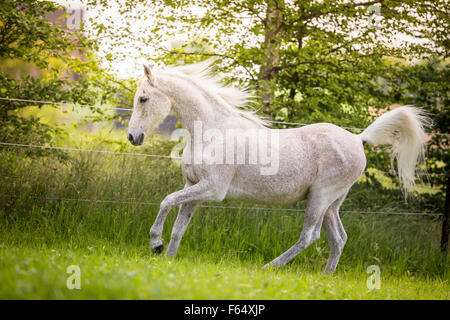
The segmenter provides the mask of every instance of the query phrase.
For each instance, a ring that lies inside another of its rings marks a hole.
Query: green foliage
[[[0,96],[4,98],[16,98],[32,100],[75,103],[80,104],[94,104],[98,102],[115,101],[118,90],[117,86],[111,85],[109,76],[100,69],[96,61],[94,51],[97,45],[81,34],[80,30],[72,30],[60,23],[53,23],[47,20],[48,15],[54,13],[61,8],[55,2],[31,0],[21,1],[5,0],[0,8],[0,60],[3,64],[0,68]],[[18,115],[18,110],[31,104],[23,102],[0,100],[0,124],[3,129],[0,133],[0,140],[5,141],[26,143],[31,141],[42,142],[50,140],[52,135],[60,135],[62,130],[41,123],[38,118],[25,118]],[[43,104],[37,104],[40,108]]]
[[[381,267],[381,288],[377,290],[368,290],[366,283],[371,274],[366,273],[367,263],[363,263],[353,269],[340,272],[331,277],[323,276],[320,271],[306,270],[303,265],[287,267],[281,270],[261,270],[259,265],[251,261],[239,261],[232,257],[192,252],[186,252],[181,259],[169,260],[149,254],[148,246],[143,243],[138,246],[91,238],[77,226],[71,242],[54,242],[44,246],[34,244],[27,246],[11,246],[12,238],[0,246],[0,274],[3,280],[0,292],[0,299],[120,299],[186,299],[199,300],[220,299],[261,300],[270,299],[281,300],[306,299],[313,300],[376,299],[401,300],[405,299],[426,300],[448,299],[448,279],[417,277],[412,274],[396,275],[389,274],[389,269]],[[81,273],[81,290],[70,290],[65,286],[69,276],[66,269],[73,264],[79,266]],[[66,209],[62,209],[56,218],[60,218]],[[48,236],[52,233],[44,232],[39,236]],[[38,236],[36,232],[28,235]]]
[[[405,93],[402,100],[407,104],[415,104],[424,107],[430,114],[434,122],[432,131],[436,133],[431,135],[431,140],[427,145],[427,167],[429,172],[435,174],[430,176],[429,179],[432,185],[440,186],[443,194],[445,194],[446,182],[450,173],[450,157],[449,150],[450,146],[449,142],[450,136],[450,103],[449,99],[450,85],[450,71],[448,62],[443,62],[438,59],[430,59],[422,63],[409,66],[402,70],[405,74]]]
[[[448,73],[447,60],[449,51],[448,32],[450,25],[446,1],[389,1],[364,1],[355,3],[341,0],[330,0],[317,2],[272,0],[250,1],[199,0],[187,1],[160,1],[160,9],[155,16],[163,21],[168,20],[168,30],[175,20],[186,34],[203,35],[212,30],[219,36],[209,39],[204,51],[192,50],[186,45],[181,50],[161,51],[160,61],[173,62],[190,54],[198,60],[217,55],[222,63],[219,71],[233,75],[229,80],[252,86],[257,90],[261,98],[255,108],[278,121],[307,123],[330,122],[341,126],[365,128],[374,120],[380,109],[384,110],[395,104],[415,104],[430,112],[437,125],[430,130],[434,132],[449,132],[448,106]],[[450,173],[448,150],[448,136],[439,135],[432,138],[428,145],[427,169],[432,174],[431,181],[445,189],[444,177],[437,175]],[[374,151],[368,155],[368,166],[384,171],[390,171],[389,157],[378,149],[370,149]],[[402,45],[394,44],[394,38],[400,34],[403,38]],[[204,9],[195,15],[189,11],[192,6]],[[416,41],[407,41],[408,36]]]

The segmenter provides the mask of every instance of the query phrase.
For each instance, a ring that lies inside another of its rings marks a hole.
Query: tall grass
[[[142,258],[151,258],[148,231],[157,214],[158,206],[149,203],[158,203],[168,194],[182,188],[184,184],[180,169],[168,159],[163,159],[77,152],[70,153],[68,158],[61,157],[59,152],[50,152],[40,157],[27,157],[29,150],[7,147],[0,151],[0,245],[2,254],[12,254],[11,248],[66,250],[79,251],[100,250],[105,257],[116,255],[120,252],[131,252]],[[336,273],[351,275],[364,273],[368,265],[379,265],[385,275],[447,281],[449,276],[449,258],[439,252],[440,220],[434,217],[395,216],[349,213],[340,215],[349,237]],[[236,206],[240,209],[204,208],[198,209],[181,243],[178,258],[191,260],[200,257],[214,264],[239,264],[261,266],[276,257],[299,239],[304,215],[300,212],[246,209],[252,204],[226,201],[222,204]],[[441,211],[440,194],[418,193],[415,200],[405,203],[400,192],[390,189],[371,188],[364,176],[351,190],[341,210],[356,211]],[[321,238],[291,262],[288,269],[317,274],[324,268],[329,252],[326,236],[322,234]],[[153,138],[138,152],[168,155],[173,144]],[[121,143],[98,144],[75,141],[79,147],[120,151],[137,151]],[[176,213],[173,208],[165,226],[163,238],[167,245]],[[75,199],[101,199],[121,202],[102,203],[75,201]],[[291,207],[303,209],[305,204],[299,203]]]

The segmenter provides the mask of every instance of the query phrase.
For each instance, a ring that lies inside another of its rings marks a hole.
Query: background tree
[[[95,42],[89,40],[79,31],[70,29],[59,23],[53,23],[48,20],[48,15],[62,8],[53,2],[49,1],[28,0],[22,1],[5,0],[0,7],[0,97],[42,101],[65,102],[91,105],[108,100],[114,99],[117,89],[109,83],[107,75],[100,69],[95,56]],[[33,104],[16,101],[0,100],[0,140],[23,143],[31,140],[43,142],[48,141],[53,133],[61,133],[58,128],[42,124],[37,117],[23,117],[19,115],[20,109]],[[82,52],[81,56],[72,54],[76,51]],[[42,103],[36,105],[42,108]],[[18,68],[22,72],[16,72]]]
[[[352,1],[338,0],[312,1],[262,0],[256,1],[198,0],[189,2],[189,6],[196,5],[200,14],[185,14],[183,10],[188,5],[186,1],[168,0],[161,3],[160,19],[174,21],[182,25],[184,30],[203,33],[214,28],[219,35],[210,46],[214,48],[217,56],[225,59],[223,72],[233,69],[245,70],[243,82],[258,89],[263,112],[274,120],[307,123],[325,121],[348,127],[366,127],[379,113],[377,109],[386,109],[393,104],[417,104],[430,112],[436,124],[432,131],[449,132],[448,105],[448,62],[449,46],[448,35],[450,14],[446,1],[387,1],[383,0],[367,1]],[[448,155],[448,135],[434,135],[428,146],[428,170],[435,174],[448,174],[450,170]],[[391,168],[386,153],[370,153],[368,165],[387,171]],[[444,177],[435,176],[430,179],[444,187]],[[166,62],[169,56],[180,52],[171,52],[161,55]],[[167,15],[167,6],[173,9]],[[395,40],[401,35],[402,41]],[[200,57],[198,52],[190,52]]]
[[[383,110],[394,104],[417,103],[431,112],[438,126],[434,130],[448,131],[448,120],[445,110],[448,106],[448,80],[436,88],[441,89],[439,107],[433,97],[436,93],[432,86],[425,90],[431,82],[425,66],[434,60],[441,61],[440,77],[448,77],[447,61],[449,49],[448,35],[449,23],[448,7],[445,0],[429,1],[362,0],[357,2],[342,0],[313,1],[309,0],[192,0],[126,1],[118,2],[122,22],[118,28],[117,16],[111,16],[105,20],[90,19],[92,41],[76,41],[95,50],[100,38],[114,38],[114,46],[132,46],[155,64],[188,63],[214,56],[219,58],[217,71],[229,76],[224,80],[255,88],[260,98],[254,107],[273,120],[304,123],[329,122],[346,127],[365,127]],[[81,83],[62,85],[65,96],[51,95],[63,99],[93,99],[93,94],[85,94],[90,87]],[[446,135],[435,136],[429,145],[431,161],[446,159]],[[386,171],[390,169],[388,159],[381,153],[370,153],[368,165]],[[109,82],[109,90],[118,85],[131,97],[134,78],[126,82]],[[111,7],[110,2],[99,0],[88,0],[86,10]],[[45,46],[63,48],[69,53],[74,43],[58,44],[62,40],[56,37]],[[180,46],[168,47],[167,42],[181,34],[187,36]],[[112,50],[103,57],[112,64],[123,57],[123,52],[114,54]],[[38,58],[47,52],[62,59],[61,50],[39,50]],[[94,60],[78,61],[66,60],[83,68]],[[44,31],[41,36],[25,35],[37,40],[44,35],[51,35],[50,31]],[[62,81],[60,77],[55,76],[45,83]],[[40,21],[44,30],[56,28]],[[40,1],[38,7],[47,5],[47,10],[54,5]],[[87,71],[97,73],[98,67],[93,65]],[[412,41],[396,41],[399,35]],[[425,96],[413,91],[419,88]],[[432,172],[442,170],[430,166]],[[45,98],[45,89],[38,94]],[[84,77],[84,83],[94,78]],[[440,169],[444,163],[438,162]]]

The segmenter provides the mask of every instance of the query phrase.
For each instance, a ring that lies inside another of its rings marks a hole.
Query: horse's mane
[[[212,74],[212,66],[216,59],[209,59],[198,63],[188,65],[172,67],[170,69],[171,71],[181,73],[191,78],[201,87],[206,91],[217,98],[225,108],[225,112],[243,117],[259,125],[265,126],[269,126],[269,121],[259,116],[252,110],[248,110],[248,105],[254,97],[247,89],[240,89],[229,85],[225,85],[222,83],[220,78]]]

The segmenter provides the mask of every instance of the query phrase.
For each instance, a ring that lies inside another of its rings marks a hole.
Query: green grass
[[[150,256],[147,250],[132,246],[112,247],[106,242],[97,242],[91,247],[80,249],[70,249],[66,247],[47,248],[1,248],[0,252],[5,258],[0,262],[2,283],[0,290],[0,298],[41,299],[448,299],[448,283],[440,279],[419,278],[409,275],[397,276],[381,273],[381,289],[369,290],[366,285],[368,275],[363,268],[341,272],[331,277],[325,276],[317,271],[304,271],[300,265],[289,266],[281,270],[260,270],[258,265],[248,261],[244,262],[231,258],[225,258],[215,261],[216,257],[202,256],[189,254],[173,260]],[[70,290],[65,286],[69,275],[66,271],[69,265],[79,265],[81,273],[81,288]]]
[[[183,184],[179,168],[167,160],[73,152],[68,159],[58,158],[59,153],[48,152],[44,157],[28,157],[28,150],[5,148],[0,153],[0,254],[0,299],[136,299],[444,299],[449,299],[449,257],[439,251],[441,224],[438,218],[428,217],[372,215],[352,213],[343,214],[342,219],[349,238],[334,276],[322,276],[329,252],[325,234],[283,269],[261,271],[261,266],[270,261],[297,241],[303,224],[303,214],[295,212],[236,209],[202,208],[197,211],[183,239],[176,259],[168,260],[150,253],[148,231],[156,216],[158,207],[138,202],[159,202],[169,193],[181,188]],[[393,188],[374,188],[363,178],[352,189],[342,210],[357,211],[442,211],[442,194],[427,191],[427,185],[408,203],[404,202],[401,194]],[[69,265],[78,265],[81,271],[81,290],[69,290],[66,286]],[[381,270],[381,289],[369,290],[366,283],[369,275],[366,268],[376,264]],[[169,154],[171,144],[154,140],[137,152],[159,154]],[[44,198],[109,199],[133,203],[97,203],[42,199]],[[165,226],[163,238],[167,246],[176,213],[173,208]],[[94,146],[86,145],[94,148],[136,152],[120,144],[112,143]],[[223,205],[247,207],[252,205],[226,201]],[[295,208],[305,208],[300,202]]]

